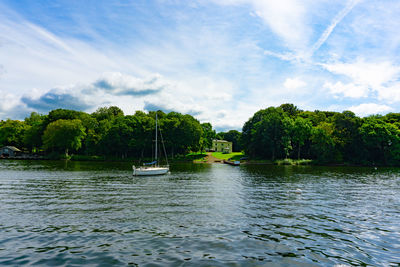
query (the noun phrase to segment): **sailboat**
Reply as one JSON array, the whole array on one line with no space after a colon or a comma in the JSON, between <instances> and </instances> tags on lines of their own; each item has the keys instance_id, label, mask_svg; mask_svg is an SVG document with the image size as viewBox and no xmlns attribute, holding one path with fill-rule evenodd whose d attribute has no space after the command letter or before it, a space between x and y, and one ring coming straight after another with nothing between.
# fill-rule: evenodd
<instances>
[{"instance_id":1,"label":"sailboat","mask_svg":"<svg viewBox=\"0 0 400 267\"><path fill-rule=\"evenodd\" d=\"M167 163L168 164L164 166L160 166L158 163L158 122L157 111L156 114L156 118L155 139L155 159L153 162L149 163L145 163L143 166L137 167L134 165L132 166L133 170L133 175L136 176L146 176L161 175L169 173L169 168L167 156L165 155ZM160 131L161 140L163 145L162 135ZM165 149L164 147L164 151L165 153Z\"/></svg>"}]
</instances>

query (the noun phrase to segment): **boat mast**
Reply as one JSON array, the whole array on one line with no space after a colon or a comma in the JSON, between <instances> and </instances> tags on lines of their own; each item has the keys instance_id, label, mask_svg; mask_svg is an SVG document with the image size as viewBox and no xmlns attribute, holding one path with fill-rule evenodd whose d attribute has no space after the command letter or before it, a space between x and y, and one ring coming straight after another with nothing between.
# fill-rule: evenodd
<instances>
[{"instance_id":1,"label":"boat mast","mask_svg":"<svg viewBox=\"0 0 400 267\"><path fill-rule=\"evenodd\" d=\"M158 120L157 114L157 110L156 112L156 121L155 136L155 157L156 165L158 165L157 158L157 142L158 144L157 135L157 118Z\"/></svg>"}]
</instances>

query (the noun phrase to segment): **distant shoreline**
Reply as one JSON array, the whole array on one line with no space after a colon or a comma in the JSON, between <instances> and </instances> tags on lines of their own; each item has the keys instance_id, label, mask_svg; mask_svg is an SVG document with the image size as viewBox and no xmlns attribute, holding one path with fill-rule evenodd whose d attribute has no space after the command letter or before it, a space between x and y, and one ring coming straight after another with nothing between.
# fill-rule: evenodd
<instances>
[{"instance_id":1,"label":"distant shoreline","mask_svg":"<svg viewBox=\"0 0 400 267\"><path fill-rule=\"evenodd\" d=\"M241 161L239 165L255 165L296 166L314 166L337 167L388 167L399 168L400 166L382 165L368 165L345 163L320 163L310 160L294 160L290 159L290 163L284 161L288 160L278 160L274 161L268 160L256 160L248 159L250 160ZM72 155L71 159L58 159L42 157L0 157L0 161L3 160L13 160L52 161L62 161L85 162L127 162L138 163L150 161L152 160L148 159L143 160L130 158L125 159L105 158L91 158L92 156L85 157L87 156ZM182 163L205 164L223 164L224 159L217 159L213 161L201 161L189 159L179 158L174 159L169 159L170 163ZM306 161L308 163L298 163ZM73 156L77 156L76 160Z\"/></svg>"}]
</instances>

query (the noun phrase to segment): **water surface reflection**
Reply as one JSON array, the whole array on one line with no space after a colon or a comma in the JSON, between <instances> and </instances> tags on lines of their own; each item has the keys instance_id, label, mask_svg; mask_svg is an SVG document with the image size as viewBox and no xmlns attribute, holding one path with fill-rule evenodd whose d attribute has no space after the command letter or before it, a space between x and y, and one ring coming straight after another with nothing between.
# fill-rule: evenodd
<instances>
[{"instance_id":1,"label":"water surface reflection","mask_svg":"<svg viewBox=\"0 0 400 267\"><path fill-rule=\"evenodd\" d=\"M400 173L398 169L376 169L369 168L268 166L254 165L236 167L219 164L179 164L171 166L172 174L158 177L132 177L130 163L4 161L0 162L0 234L0 265L75 265L82 264L105 265L147 264L162 265L210 265L214 266L233 265L323 265L347 264L358 265L400 265ZM298 187L302 193L296 194Z\"/></svg>"}]
</instances>

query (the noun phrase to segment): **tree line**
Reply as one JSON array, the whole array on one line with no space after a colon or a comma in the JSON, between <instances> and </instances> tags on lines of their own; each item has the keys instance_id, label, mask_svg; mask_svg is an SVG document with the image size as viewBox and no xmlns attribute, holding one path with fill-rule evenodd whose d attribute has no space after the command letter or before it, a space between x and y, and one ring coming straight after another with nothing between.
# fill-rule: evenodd
<instances>
[{"instance_id":1,"label":"tree line","mask_svg":"<svg viewBox=\"0 0 400 267\"><path fill-rule=\"evenodd\" d=\"M369 165L400 165L400 113L390 113L384 116L376 115L363 118L357 116L351 111L336 112L328 111L302 111L292 104L284 104L278 107L271 107L257 111L243 126L242 132L234 130L216 133L210 123L201 123L191 115L174 112L165 113L157 110L160 127L168 154L172 157L190 152L203 151L210 147L214 138L227 140L233 142L233 151L243 151L251 158L268 159L272 160L288 158L295 159L311 159L320 164L343 163ZM60 109L52 110L46 116L34 112L23 121L9 119L0 121L0 146L10 145L34 152L62 154L75 153L81 155L92 155L122 158L136 158L149 157L153 155L155 120L156 111L146 112L138 111L133 115L125 115L120 108L113 106L100 108L91 114L79 111Z\"/></svg>"},{"instance_id":2,"label":"tree line","mask_svg":"<svg viewBox=\"0 0 400 267\"><path fill-rule=\"evenodd\" d=\"M390 113L384 116L376 115L363 118L358 117L351 111L336 112L324 111L302 111L292 104L284 104L278 107L271 107L257 111L243 126L241 141L244 149L249 156L274 160L284 158L301 159L299 158L312 159L318 163L343 163L369 165L400 165L400 113Z\"/></svg>"},{"instance_id":3,"label":"tree line","mask_svg":"<svg viewBox=\"0 0 400 267\"><path fill-rule=\"evenodd\" d=\"M138 111L133 115L125 115L120 108L113 106L100 108L91 114L79 111L63 109L52 110L46 116L34 112L23 121L13 120L0 121L0 146L10 145L34 152L43 152L48 154L73 153L84 155L97 155L124 158L132 157L136 158L149 157L153 156L155 125L155 118L156 112L147 112ZM201 123L190 115L173 112L167 114L161 111L157 111L159 128L163 137L166 149L171 157L177 154L184 154L190 151L203 150L211 145L211 141L216 135L210 123Z\"/></svg>"}]
</instances>

